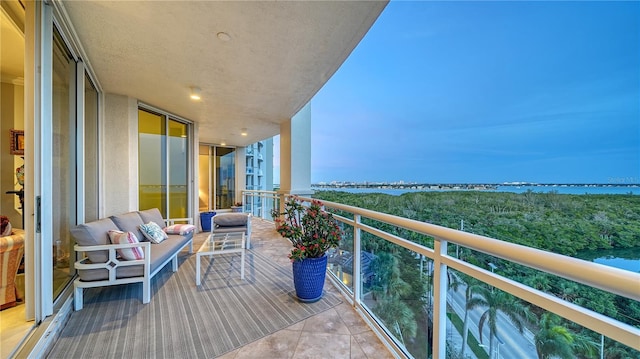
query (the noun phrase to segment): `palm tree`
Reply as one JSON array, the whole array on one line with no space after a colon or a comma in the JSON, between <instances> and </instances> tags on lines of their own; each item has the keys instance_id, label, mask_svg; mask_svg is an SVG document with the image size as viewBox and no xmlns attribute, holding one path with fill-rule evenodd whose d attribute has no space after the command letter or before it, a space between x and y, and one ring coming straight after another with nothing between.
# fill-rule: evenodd
<instances>
[{"instance_id":1,"label":"palm tree","mask_svg":"<svg viewBox=\"0 0 640 359\"><path fill-rule=\"evenodd\" d=\"M546 359L554 357L557 357L561 359L567 359L574 358L574 354L572 349L574 339L572 335L566 328L559 325L559 317L551 313L546 312L541 315L540 322L540 328L534 338L537 354L539 359Z\"/></svg>"},{"instance_id":2,"label":"palm tree","mask_svg":"<svg viewBox=\"0 0 640 359\"><path fill-rule=\"evenodd\" d=\"M374 311L386 325L386 326L401 343L405 344L406 339L415 338L417 331L417 325L414 313L405 302L396 299L386 298L377 303Z\"/></svg>"},{"instance_id":3,"label":"palm tree","mask_svg":"<svg viewBox=\"0 0 640 359\"><path fill-rule=\"evenodd\" d=\"M485 287L475 286L472 290L474 295L467 303L467 310L471 310L477 307L486 307L487 309L480 317L478 328L480 336L480 342L483 342L483 329L485 322L488 325L490 334L489 343L489 353L494 353L494 345L498 330L497 323L498 312L505 314L521 333L524 331L524 320L531 316L529 308L515 297L505 292L498 290L491 290Z\"/></svg>"},{"instance_id":4,"label":"palm tree","mask_svg":"<svg viewBox=\"0 0 640 359\"><path fill-rule=\"evenodd\" d=\"M462 336L463 340L460 353L460 357L464 358L465 353L468 341L468 335L470 322L469 317L469 313L470 309L468 308L467 304L473 296L474 289L479 285L480 281L472 277L466 275L462 273L456 273L455 277L456 277L466 284L465 291L465 312L463 322L463 331ZM457 290L457 286L451 289Z\"/></svg>"},{"instance_id":5,"label":"palm tree","mask_svg":"<svg viewBox=\"0 0 640 359\"><path fill-rule=\"evenodd\" d=\"M402 279L400 273L400 263L396 254L385 252L379 252L376 259L372 263L370 268L375 272L374 283L372 290L376 296L376 305L373 310L400 341L404 343L406 338L415 338L417 330L417 325L413 311L401 298L405 294L411 290L411 286Z\"/></svg>"}]
</instances>

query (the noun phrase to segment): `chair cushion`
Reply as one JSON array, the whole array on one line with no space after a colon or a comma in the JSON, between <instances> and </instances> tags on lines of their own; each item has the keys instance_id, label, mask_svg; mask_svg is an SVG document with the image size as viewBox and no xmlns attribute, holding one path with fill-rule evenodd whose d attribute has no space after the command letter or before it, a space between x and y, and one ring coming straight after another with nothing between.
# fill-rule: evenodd
<instances>
[{"instance_id":1,"label":"chair cushion","mask_svg":"<svg viewBox=\"0 0 640 359\"><path fill-rule=\"evenodd\" d=\"M161 228L165 228L166 225L162 215L159 210L158 208L153 208L145 210L137 212L142 219L144 223L155 222Z\"/></svg>"},{"instance_id":2,"label":"chair cushion","mask_svg":"<svg viewBox=\"0 0 640 359\"><path fill-rule=\"evenodd\" d=\"M109 244L110 242L108 235L108 230L119 230L118 226L109 218L103 219L87 223L81 224L75 227L70 231L77 244L81 246L92 246ZM105 263L108 259L108 251L90 251L86 253L90 261L96 263Z\"/></svg>"},{"instance_id":3,"label":"chair cushion","mask_svg":"<svg viewBox=\"0 0 640 359\"><path fill-rule=\"evenodd\" d=\"M213 217L213 222L216 226L227 227L231 227L244 226L247 225L248 215L243 213L222 213L224 214L219 214Z\"/></svg>"}]
</instances>

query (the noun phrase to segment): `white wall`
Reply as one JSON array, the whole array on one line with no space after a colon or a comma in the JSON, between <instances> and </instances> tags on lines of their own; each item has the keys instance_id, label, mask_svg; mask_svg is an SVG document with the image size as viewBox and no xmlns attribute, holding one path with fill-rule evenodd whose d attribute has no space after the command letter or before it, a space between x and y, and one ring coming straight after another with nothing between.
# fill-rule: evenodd
<instances>
[{"instance_id":1,"label":"white wall","mask_svg":"<svg viewBox=\"0 0 640 359\"><path fill-rule=\"evenodd\" d=\"M104 104L104 120L102 124L101 138L103 142L102 169L101 173L104 197L104 210L103 217L130 211L137 209L138 199L138 135L137 100L126 96L113 94L106 94Z\"/></svg>"}]
</instances>

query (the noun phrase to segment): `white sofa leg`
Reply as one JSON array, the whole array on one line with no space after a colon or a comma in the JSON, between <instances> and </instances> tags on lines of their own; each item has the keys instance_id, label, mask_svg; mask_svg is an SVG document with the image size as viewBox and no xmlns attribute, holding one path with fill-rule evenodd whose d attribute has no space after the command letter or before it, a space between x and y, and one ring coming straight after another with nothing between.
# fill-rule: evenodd
<instances>
[{"instance_id":1,"label":"white sofa leg","mask_svg":"<svg viewBox=\"0 0 640 359\"><path fill-rule=\"evenodd\" d=\"M151 279L147 278L148 279L142 282L143 286L143 304L148 304L150 301L150 280Z\"/></svg>"},{"instance_id":2,"label":"white sofa leg","mask_svg":"<svg viewBox=\"0 0 640 359\"><path fill-rule=\"evenodd\" d=\"M178 261L177 254L173 256L172 263L172 270L173 272L177 272L178 270Z\"/></svg>"},{"instance_id":3,"label":"white sofa leg","mask_svg":"<svg viewBox=\"0 0 640 359\"><path fill-rule=\"evenodd\" d=\"M74 290L74 309L75 311L79 311L83 309L83 291L84 289L80 287L75 287Z\"/></svg>"}]
</instances>

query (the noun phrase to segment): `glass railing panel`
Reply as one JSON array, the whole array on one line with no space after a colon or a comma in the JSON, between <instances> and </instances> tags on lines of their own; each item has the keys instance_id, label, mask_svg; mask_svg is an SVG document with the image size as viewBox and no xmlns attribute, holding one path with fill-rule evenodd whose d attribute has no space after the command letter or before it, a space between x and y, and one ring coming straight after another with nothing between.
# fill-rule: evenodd
<instances>
[{"instance_id":1,"label":"glass railing panel","mask_svg":"<svg viewBox=\"0 0 640 359\"><path fill-rule=\"evenodd\" d=\"M375 237L367 233L362 235L361 254L363 261L363 272L367 274L367 281L363 281L363 285L360 300L364 307L380 324L401 348L415 358L426 358L430 356L431 349L432 323L431 317L432 313L431 282L432 266L429 261L418 254L380 238ZM368 262L368 269L364 270L364 257Z\"/></svg>"},{"instance_id":2,"label":"glass railing panel","mask_svg":"<svg viewBox=\"0 0 640 359\"><path fill-rule=\"evenodd\" d=\"M244 205L243 212L250 213L255 217L271 221L273 220L271 213L273 208L278 208L279 200L276 194L271 191L249 191L245 190L243 193L243 201Z\"/></svg>"},{"instance_id":3,"label":"glass railing panel","mask_svg":"<svg viewBox=\"0 0 640 359\"><path fill-rule=\"evenodd\" d=\"M462 247L458 251L458 258L499 275L562 299L595 312L636 327L640 327L640 307L637 302L631 299L577 282L522 265ZM453 256L450 248L454 246L449 246L449 254ZM596 264L584 263L588 266Z\"/></svg>"},{"instance_id":4,"label":"glass railing panel","mask_svg":"<svg viewBox=\"0 0 640 359\"><path fill-rule=\"evenodd\" d=\"M533 341L532 326L535 316L529 304L507 293L454 270L449 270L448 277L450 282L447 297L447 322L448 334L446 339L448 348L454 358L460 358L475 357L481 359L511 358L534 359L538 358Z\"/></svg>"},{"instance_id":5,"label":"glass railing panel","mask_svg":"<svg viewBox=\"0 0 640 359\"><path fill-rule=\"evenodd\" d=\"M348 224L342 223L340 225L343 232L343 235L338 247L329 251L328 266L329 271L335 275L335 276L350 293L353 293L354 287L353 273L354 247L353 235L354 231L352 226Z\"/></svg>"},{"instance_id":6,"label":"glass railing panel","mask_svg":"<svg viewBox=\"0 0 640 359\"><path fill-rule=\"evenodd\" d=\"M560 357L575 358L640 358L639 352L560 316L546 311L528 302L454 270L449 269L449 286L447 298L447 338L448 358L466 358L470 357L494 359L515 358L531 359Z\"/></svg>"}]
</instances>

